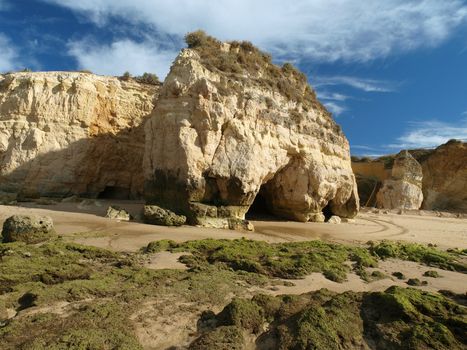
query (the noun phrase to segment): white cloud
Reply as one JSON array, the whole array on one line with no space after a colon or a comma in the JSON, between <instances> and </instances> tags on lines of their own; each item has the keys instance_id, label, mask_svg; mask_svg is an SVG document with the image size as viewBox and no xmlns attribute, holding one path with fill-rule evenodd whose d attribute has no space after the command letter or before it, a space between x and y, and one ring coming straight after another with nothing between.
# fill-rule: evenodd
<instances>
[{"instance_id":1,"label":"white cloud","mask_svg":"<svg viewBox=\"0 0 467 350\"><path fill-rule=\"evenodd\" d=\"M88 69L98 74L111 75L121 75L127 71L134 75L140 75L145 72L149 72L156 73L162 80L168 72L174 58L178 52L168 49L162 49L154 42L145 42L139 43L126 39L124 40L116 41L109 45L103 45L95 43L91 43L87 40L69 43L69 54L76 58L81 69Z\"/></svg>"},{"instance_id":2,"label":"white cloud","mask_svg":"<svg viewBox=\"0 0 467 350\"><path fill-rule=\"evenodd\" d=\"M340 104L333 102L328 101L324 101L323 103L328 110L335 116L338 116L343 113L346 109L346 107Z\"/></svg>"},{"instance_id":3,"label":"white cloud","mask_svg":"<svg viewBox=\"0 0 467 350\"><path fill-rule=\"evenodd\" d=\"M366 92L392 92L396 90L398 84L388 81L372 79L361 78L349 76L334 76L330 77L320 77L314 80L314 87L330 86L343 85L349 86Z\"/></svg>"},{"instance_id":4,"label":"white cloud","mask_svg":"<svg viewBox=\"0 0 467 350\"><path fill-rule=\"evenodd\" d=\"M449 123L437 121L414 122L410 124L410 130L397 139L397 143L388 145L389 148L398 149L423 148L430 148L438 146L452 139L457 139L467 141L467 119L454 123Z\"/></svg>"},{"instance_id":5,"label":"white cloud","mask_svg":"<svg viewBox=\"0 0 467 350\"><path fill-rule=\"evenodd\" d=\"M17 59L17 53L15 48L7 37L1 33L0 34L0 72L4 72L16 69L18 68L19 63Z\"/></svg>"},{"instance_id":6,"label":"white cloud","mask_svg":"<svg viewBox=\"0 0 467 350\"><path fill-rule=\"evenodd\" d=\"M329 92L323 91L325 92L317 92L319 98L323 100L338 101L345 101L350 98L349 96L334 92Z\"/></svg>"},{"instance_id":7,"label":"white cloud","mask_svg":"<svg viewBox=\"0 0 467 350\"><path fill-rule=\"evenodd\" d=\"M200 28L221 39L243 39L250 40L278 56L294 58L307 58L317 61L365 61L387 56L394 53L410 51L422 47L434 47L448 38L456 28L467 22L467 6L463 0L442 1L438 0L367 0L363 1L347 0L297 0L293 1L273 0L91 0L41 0L70 8L78 12L99 25L105 25L109 19L116 17L129 23L150 25L159 32L180 36L186 33Z\"/></svg>"}]
</instances>

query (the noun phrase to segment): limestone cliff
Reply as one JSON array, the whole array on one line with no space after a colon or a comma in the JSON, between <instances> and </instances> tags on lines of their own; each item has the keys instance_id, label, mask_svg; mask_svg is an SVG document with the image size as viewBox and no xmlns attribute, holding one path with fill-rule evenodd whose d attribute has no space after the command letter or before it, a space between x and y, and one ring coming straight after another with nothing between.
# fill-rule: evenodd
<instances>
[{"instance_id":1,"label":"limestone cliff","mask_svg":"<svg viewBox=\"0 0 467 350\"><path fill-rule=\"evenodd\" d=\"M432 210L444 210L460 212L467 212L467 143L454 140L440 146L431 152L425 158L422 162L423 176L423 188L424 200L422 206L423 209Z\"/></svg>"},{"instance_id":2,"label":"limestone cliff","mask_svg":"<svg viewBox=\"0 0 467 350\"><path fill-rule=\"evenodd\" d=\"M211 38L201 38L202 44L198 42L180 53L164 83L157 105L146 127L145 175L146 179L145 193L149 201L187 215L191 222L203 224L224 218L242 218L257 196L265 198L270 211L286 218L302 221L323 221L323 208L339 216L354 217L359 209L358 195L350 161L349 144L340 128L317 99L303 75L288 64L281 68L272 64L269 56L259 51L248 43L221 43Z\"/></svg>"},{"instance_id":3,"label":"limestone cliff","mask_svg":"<svg viewBox=\"0 0 467 350\"><path fill-rule=\"evenodd\" d=\"M143 187L142 164L144 148L144 132L142 124L152 110L159 86L138 83L132 80L124 81L115 78L75 72L58 72L28 73L0 74L0 191L15 192L25 197L44 196L64 196L74 194L96 196L100 193L110 196L131 197L141 196Z\"/></svg>"}]
</instances>

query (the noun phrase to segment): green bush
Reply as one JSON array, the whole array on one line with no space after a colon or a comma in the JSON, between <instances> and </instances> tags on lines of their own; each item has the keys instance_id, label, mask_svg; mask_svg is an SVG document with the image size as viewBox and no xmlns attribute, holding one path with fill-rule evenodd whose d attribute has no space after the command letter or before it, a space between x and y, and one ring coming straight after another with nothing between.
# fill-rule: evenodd
<instances>
[{"instance_id":1,"label":"green bush","mask_svg":"<svg viewBox=\"0 0 467 350\"><path fill-rule=\"evenodd\" d=\"M139 82L140 83L155 85L159 85L160 83L160 81L157 75L152 73L149 73L145 72L144 74L135 78L135 80Z\"/></svg>"}]
</instances>

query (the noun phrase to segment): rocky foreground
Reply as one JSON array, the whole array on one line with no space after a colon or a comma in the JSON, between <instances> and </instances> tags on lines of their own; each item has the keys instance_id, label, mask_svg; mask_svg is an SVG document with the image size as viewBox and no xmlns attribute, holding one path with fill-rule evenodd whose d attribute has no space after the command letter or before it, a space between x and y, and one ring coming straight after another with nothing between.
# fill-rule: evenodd
<instances>
[{"instance_id":1,"label":"rocky foreground","mask_svg":"<svg viewBox=\"0 0 467 350\"><path fill-rule=\"evenodd\" d=\"M400 279L409 285L422 286L443 275L432 270L457 272L461 277L467 270L463 258L465 252L458 250L446 252L422 245L385 242L362 247L335 244L319 241L269 244L264 242L245 240L205 240L176 243L168 240L152 242L137 253L119 253L44 236L40 245L33 245L18 241L0 244L0 349L311 349L389 348L394 349L463 349L467 344L467 313L465 295L444 291L434 294L411 288L393 287L377 292L347 292L339 294L325 289L299 295L286 294L274 297L275 288L293 285L295 280L317 272L337 285L343 282L353 273L367 283L384 279ZM427 267L422 281L395 271L391 277L374 269L388 258L414 261ZM154 263L173 255L179 258L181 264L161 269Z\"/></svg>"}]
</instances>

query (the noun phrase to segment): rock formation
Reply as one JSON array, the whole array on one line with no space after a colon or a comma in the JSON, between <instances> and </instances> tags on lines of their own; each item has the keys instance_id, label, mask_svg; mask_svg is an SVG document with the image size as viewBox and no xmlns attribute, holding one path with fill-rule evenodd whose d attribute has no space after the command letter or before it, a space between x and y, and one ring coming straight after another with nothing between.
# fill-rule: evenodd
<instances>
[{"instance_id":1,"label":"rock formation","mask_svg":"<svg viewBox=\"0 0 467 350\"><path fill-rule=\"evenodd\" d=\"M438 147L432 152L421 162L423 171L423 190L424 200L421 208L428 210L443 210L461 212L467 212L467 143L453 140Z\"/></svg>"},{"instance_id":2,"label":"rock formation","mask_svg":"<svg viewBox=\"0 0 467 350\"><path fill-rule=\"evenodd\" d=\"M17 193L22 197L53 196L62 197L74 194L93 197L99 196L141 197L143 185L142 166L144 147L144 130L142 124L153 108L153 104L160 86L138 83L132 80L125 81L112 77L104 77L86 73L66 72L26 73L0 74L0 191Z\"/></svg>"},{"instance_id":3,"label":"rock formation","mask_svg":"<svg viewBox=\"0 0 467 350\"><path fill-rule=\"evenodd\" d=\"M225 218L243 218L257 196L265 197L269 211L276 215L299 221L324 221L323 208L336 215L347 217L355 216L359 208L358 194L351 166L348 142L340 128L320 103L306 81L306 77L287 63L281 68L272 64L269 56L259 51L247 42L226 44L201 35L188 42L191 47L180 52L164 83L157 105L146 127L145 174L146 180L145 195L149 203L154 203L187 216L190 223L199 224L219 220L219 225L225 225Z\"/></svg>"},{"instance_id":4,"label":"rock formation","mask_svg":"<svg viewBox=\"0 0 467 350\"><path fill-rule=\"evenodd\" d=\"M422 168L415 158L414 159L408 151L402 151L395 157L390 179L384 181L383 186L379 191L377 195L377 207L387 209L419 209L423 201L422 186Z\"/></svg>"}]
</instances>

